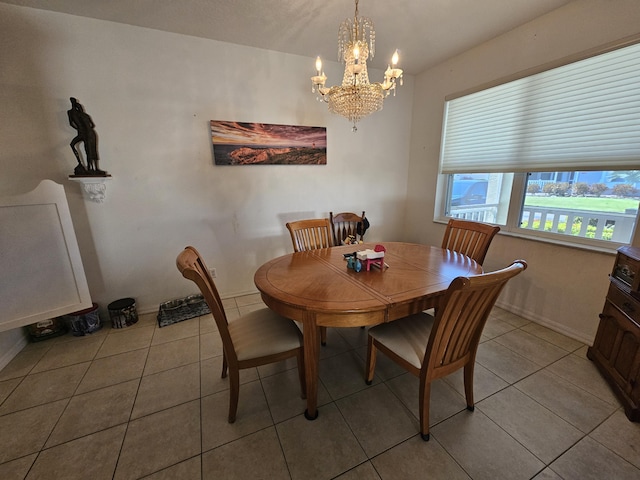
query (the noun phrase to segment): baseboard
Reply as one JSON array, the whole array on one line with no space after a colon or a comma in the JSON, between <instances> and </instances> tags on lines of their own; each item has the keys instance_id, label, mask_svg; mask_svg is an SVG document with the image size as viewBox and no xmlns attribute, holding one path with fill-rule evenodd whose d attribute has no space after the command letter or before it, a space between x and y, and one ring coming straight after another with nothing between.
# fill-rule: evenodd
<instances>
[{"instance_id":1,"label":"baseboard","mask_svg":"<svg viewBox=\"0 0 640 480\"><path fill-rule=\"evenodd\" d=\"M17 339L16 343L12 346L0 356L0 370L2 370L29 342L29 339L26 333Z\"/></svg>"},{"instance_id":2,"label":"baseboard","mask_svg":"<svg viewBox=\"0 0 640 480\"><path fill-rule=\"evenodd\" d=\"M533 322L539 324L559 333L590 346L593 344L594 338L587 335L583 332L577 331L569 328L565 325L557 323L557 322L540 316L540 314L502 302L496 302L496 306Z\"/></svg>"}]
</instances>

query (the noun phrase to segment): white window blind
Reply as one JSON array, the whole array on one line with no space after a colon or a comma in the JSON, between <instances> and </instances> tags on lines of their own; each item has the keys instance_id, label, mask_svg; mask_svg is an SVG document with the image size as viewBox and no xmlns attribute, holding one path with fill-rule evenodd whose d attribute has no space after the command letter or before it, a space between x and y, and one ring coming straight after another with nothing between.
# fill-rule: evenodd
<instances>
[{"instance_id":1,"label":"white window blind","mask_svg":"<svg viewBox=\"0 0 640 480\"><path fill-rule=\"evenodd\" d=\"M461 97L446 102L440 163L442 173L595 170L640 170L640 47L639 43Z\"/></svg>"}]
</instances>

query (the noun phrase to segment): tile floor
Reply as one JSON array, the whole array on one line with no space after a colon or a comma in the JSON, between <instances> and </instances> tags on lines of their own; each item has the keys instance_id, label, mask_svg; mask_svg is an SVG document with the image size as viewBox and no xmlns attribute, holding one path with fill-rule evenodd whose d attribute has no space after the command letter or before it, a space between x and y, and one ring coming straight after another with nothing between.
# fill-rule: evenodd
<instances>
[{"instance_id":1,"label":"tile floor","mask_svg":"<svg viewBox=\"0 0 640 480\"><path fill-rule=\"evenodd\" d=\"M363 377L366 329L329 329L328 345L321 350L319 418L311 423L302 416L305 404L300 397L294 361L243 371L237 422L226 423L228 403L227 381L220 379L222 346L210 315L161 328L156 325L155 314L141 315L138 324L121 330L111 329L107 321L101 330L87 337L64 336L30 344L0 372L0 479L15 479L261 479L500 479L640 479L640 425L628 422L619 404L586 355L585 345L499 309L495 309L484 333L477 359L475 384L476 408L472 414L465 409L461 374L435 383L432 392L431 442L423 442L418 435L417 406L418 381L380 355L374 385L366 387ZM257 294L225 300L230 319L262 305Z\"/></svg>"}]
</instances>

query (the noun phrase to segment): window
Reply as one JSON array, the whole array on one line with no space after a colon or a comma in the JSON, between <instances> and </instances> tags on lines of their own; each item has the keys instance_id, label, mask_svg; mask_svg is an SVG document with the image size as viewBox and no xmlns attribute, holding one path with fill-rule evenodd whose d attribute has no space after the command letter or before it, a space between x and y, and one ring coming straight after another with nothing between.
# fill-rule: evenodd
<instances>
[{"instance_id":1,"label":"window","mask_svg":"<svg viewBox=\"0 0 640 480\"><path fill-rule=\"evenodd\" d=\"M437 203L436 218L459 217L503 225L503 230L519 234L609 248L630 242L634 233L640 195L640 86L636 75L640 68L640 42L604 53L471 93L446 99L440 162L441 179L438 183L441 201Z\"/></svg>"}]
</instances>

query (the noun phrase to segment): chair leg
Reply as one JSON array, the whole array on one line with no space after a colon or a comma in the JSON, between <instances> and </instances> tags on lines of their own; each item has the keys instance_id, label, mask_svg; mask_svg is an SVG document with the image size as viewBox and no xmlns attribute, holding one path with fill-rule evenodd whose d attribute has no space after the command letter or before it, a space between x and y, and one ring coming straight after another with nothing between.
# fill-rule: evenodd
<instances>
[{"instance_id":1,"label":"chair leg","mask_svg":"<svg viewBox=\"0 0 640 480\"><path fill-rule=\"evenodd\" d=\"M229 410L228 423L234 423L236 418L237 409L239 397L239 369L229 369L230 391L230 397Z\"/></svg>"},{"instance_id":2,"label":"chair leg","mask_svg":"<svg viewBox=\"0 0 640 480\"><path fill-rule=\"evenodd\" d=\"M301 387L301 398L306 399L306 384L305 373L304 354L302 350L297 354L297 364L299 376L299 379Z\"/></svg>"},{"instance_id":3,"label":"chair leg","mask_svg":"<svg viewBox=\"0 0 640 480\"><path fill-rule=\"evenodd\" d=\"M369 336L368 335L367 355L365 375L365 381L367 385L371 385L374 377L376 363L377 353L377 348L375 347L373 337Z\"/></svg>"},{"instance_id":4,"label":"chair leg","mask_svg":"<svg viewBox=\"0 0 640 480\"><path fill-rule=\"evenodd\" d=\"M223 356L222 373L221 377L224 378L226 378L227 374L228 366L226 358L226 356L223 351Z\"/></svg>"},{"instance_id":5,"label":"chair leg","mask_svg":"<svg viewBox=\"0 0 640 480\"><path fill-rule=\"evenodd\" d=\"M324 346L326 345L327 341L327 327L320 327L321 345Z\"/></svg>"},{"instance_id":6,"label":"chair leg","mask_svg":"<svg viewBox=\"0 0 640 480\"><path fill-rule=\"evenodd\" d=\"M429 441L430 438L429 427L430 395L431 383L426 381L421 375L420 381L419 392L420 431L421 436L424 441Z\"/></svg>"},{"instance_id":7,"label":"chair leg","mask_svg":"<svg viewBox=\"0 0 640 480\"><path fill-rule=\"evenodd\" d=\"M464 368L464 384L466 401L468 410L473 411L474 409L473 381L475 360L470 362Z\"/></svg>"}]
</instances>

